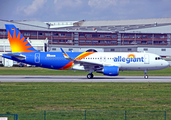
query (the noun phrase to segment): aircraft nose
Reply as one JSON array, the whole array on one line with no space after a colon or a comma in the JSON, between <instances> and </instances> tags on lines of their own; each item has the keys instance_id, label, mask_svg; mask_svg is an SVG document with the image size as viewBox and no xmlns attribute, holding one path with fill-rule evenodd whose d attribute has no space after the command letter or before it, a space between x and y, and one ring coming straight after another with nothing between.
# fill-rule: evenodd
<instances>
[{"instance_id":1,"label":"aircraft nose","mask_svg":"<svg viewBox=\"0 0 171 120\"><path fill-rule=\"evenodd\" d=\"M170 66L169 62L168 62L164 60L163 62L162 60L161 67L162 68L164 68L162 69L169 67Z\"/></svg>"},{"instance_id":2,"label":"aircraft nose","mask_svg":"<svg viewBox=\"0 0 171 120\"><path fill-rule=\"evenodd\" d=\"M164 66L169 67L170 66L169 62L165 61Z\"/></svg>"}]
</instances>

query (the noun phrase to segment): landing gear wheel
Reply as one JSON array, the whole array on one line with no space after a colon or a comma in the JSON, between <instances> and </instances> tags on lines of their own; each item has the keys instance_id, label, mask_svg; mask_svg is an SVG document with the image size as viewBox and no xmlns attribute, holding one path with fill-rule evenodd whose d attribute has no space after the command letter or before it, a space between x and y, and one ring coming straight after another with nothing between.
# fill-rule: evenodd
<instances>
[{"instance_id":1,"label":"landing gear wheel","mask_svg":"<svg viewBox=\"0 0 171 120\"><path fill-rule=\"evenodd\" d=\"M148 75L145 75L144 78L147 79L148 79Z\"/></svg>"},{"instance_id":2,"label":"landing gear wheel","mask_svg":"<svg viewBox=\"0 0 171 120\"><path fill-rule=\"evenodd\" d=\"M88 80L89 79L92 79L94 75L91 73L87 75Z\"/></svg>"},{"instance_id":3,"label":"landing gear wheel","mask_svg":"<svg viewBox=\"0 0 171 120\"><path fill-rule=\"evenodd\" d=\"M144 78L147 79L148 79L147 70L145 70L144 73Z\"/></svg>"}]
</instances>

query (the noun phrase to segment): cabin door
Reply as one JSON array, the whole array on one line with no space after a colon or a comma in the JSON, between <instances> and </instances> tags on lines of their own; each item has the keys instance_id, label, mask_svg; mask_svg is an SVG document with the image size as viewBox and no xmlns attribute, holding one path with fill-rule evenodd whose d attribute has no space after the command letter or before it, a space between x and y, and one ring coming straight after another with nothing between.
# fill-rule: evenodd
<instances>
[{"instance_id":1,"label":"cabin door","mask_svg":"<svg viewBox=\"0 0 171 120\"><path fill-rule=\"evenodd\" d=\"M144 64L149 64L150 60L149 62L149 56L150 55L146 54L144 56Z\"/></svg>"},{"instance_id":2,"label":"cabin door","mask_svg":"<svg viewBox=\"0 0 171 120\"><path fill-rule=\"evenodd\" d=\"M40 53L35 53L35 63L40 63Z\"/></svg>"}]
</instances>

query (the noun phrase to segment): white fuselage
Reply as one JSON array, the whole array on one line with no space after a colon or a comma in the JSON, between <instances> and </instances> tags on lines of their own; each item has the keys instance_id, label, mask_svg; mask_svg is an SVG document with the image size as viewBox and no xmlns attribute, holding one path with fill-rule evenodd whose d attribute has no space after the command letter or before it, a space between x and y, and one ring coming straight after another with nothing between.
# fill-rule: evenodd
<instances>
[{"instance_id":1,"label":"white fuselage","mask_svg":"<svg viewBox=\"0 0 171 120\"><path fill-rule=\"evenodd\" d=\"M141 71L156 70L163 69L169 66L169 63L161 58L161 57L155 54L149 53L136 52L132 53L124 52L113 52L115 53L109 52L96 52L84 58L81 58L81 61L85 61L85 62L97 64L105 66L118 66L120 71L130 70L135 71ZM77 67L80 71L81 69L78 68L82 66L73 66L73 69L77 69ZM82 68L82 70L85 70L85 68Z\"/></svg>"}]
</instances>

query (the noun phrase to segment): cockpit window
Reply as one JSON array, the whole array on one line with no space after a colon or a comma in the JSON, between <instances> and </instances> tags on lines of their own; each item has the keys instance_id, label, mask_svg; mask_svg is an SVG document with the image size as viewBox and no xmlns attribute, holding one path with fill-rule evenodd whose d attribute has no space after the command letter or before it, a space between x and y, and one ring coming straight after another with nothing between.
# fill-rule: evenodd
<instances>
[{"instance_id":1,"label":"cockpit window","mask_svg":"<svg viewBox=\"0 0 171 120\"><path fill-rule=\"evenodd\" d=\"M160 57L155 57L155 60L162 60L162 58Z\"/></svg>"}]
</instances>

